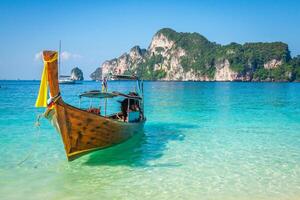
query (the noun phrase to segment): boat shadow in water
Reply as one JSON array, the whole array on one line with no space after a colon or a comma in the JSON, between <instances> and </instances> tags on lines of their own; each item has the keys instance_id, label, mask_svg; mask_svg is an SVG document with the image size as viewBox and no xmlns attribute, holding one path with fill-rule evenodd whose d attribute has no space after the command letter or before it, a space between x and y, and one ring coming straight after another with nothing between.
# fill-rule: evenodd
<instances>
[{"instance_id":1,"label":"boat shadow in water","mask_svg":"<svg viewBox=\"0 0 300 200\"><path fill-rule=\"evenodd\" d=\"M149 161L152 161L158 159L163 155L169 141L183 141L185 137L184 132L188 129L192 129L197 127L195 125L191 125L175 123L152 123L145 125L144 131L143 131L124 143L117 145L113 147L101 150L90 154L88 160L82 164L84 165L95 166L101 165L114 166L119 166L123 165L135 167L145 167L149 166L153 167L164 167L176 166L180 165L175 163L157 164L149 164Z\"/></svg>"}]
</instances>

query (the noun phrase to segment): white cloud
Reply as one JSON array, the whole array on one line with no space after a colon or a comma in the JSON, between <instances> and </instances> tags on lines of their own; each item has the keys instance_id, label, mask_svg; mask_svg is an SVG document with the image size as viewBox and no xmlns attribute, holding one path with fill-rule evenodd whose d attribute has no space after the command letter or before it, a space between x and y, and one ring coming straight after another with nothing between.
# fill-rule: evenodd
<instances>
[{"instance_id":1,"label":"white cloud","mask_svg":"<svg viewBox=\"0 0 300 200\"><path fill-rule=\"evenodd\" d=\"M37 60L42 60L42 51L41 51L37 53L36 53L34 57L34 60L39 61Z\"/></svg>"},{"instance_id":2,"label":"white cloud","mask_svg":"<svg viewBox=\"0 0 300 200\"><path fill-rule=\"evenodd\" d=\"M82 56L78 54L74 54L71 56L75 59L79 59L83 57Z\"/></svg>"},{"instance_id":3,"label":"white cloud","mask_svg":"<svg viewBox=\"0 0 300 200\"><path fill-rule=\"evenodd\" d=\"M82 56L78 54L72 53L67 51L63 51L61 54L61 59L66 61L67 60L78 59L82 58ZM34 57L34 60L39 61L37 60L42 60L42 51L41 51L37 53L36 53Z\"/></svg>"},{"instance_id":4,"label":"white cloud","mask_svg":"<svg viewBox=\"0 0 300 200\"><path fill-rule=\"evenodd\" d=\"M61 59L64 60L69 60L78 59L82 58L82 56L78 54L69 52L67 51L63 51L61 54Z\"/></svg>"},{"instance_id":5,"label":"white cloud","mask_svg":"<svg viewBox=\"0 0 300 200\"><path fill-rule=\"evenodd\" d=\"M70 52L64 51L61 53L61 59L64 60L69 60L71 58L72 54Z\"/></svg>"}]
</instances>

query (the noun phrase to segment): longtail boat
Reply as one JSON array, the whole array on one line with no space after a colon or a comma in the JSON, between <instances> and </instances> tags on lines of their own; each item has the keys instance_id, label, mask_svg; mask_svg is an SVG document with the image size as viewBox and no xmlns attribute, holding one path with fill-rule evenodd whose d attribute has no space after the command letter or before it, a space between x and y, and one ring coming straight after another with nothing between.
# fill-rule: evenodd
<instances>
[{"instance_id":1,"label":"longtail boat","mask_svg":"<svg viewBox=\"0 0 300 200\"><path fill-rule=\"evenodd\" d=\"M103 114L99 107L90 107L86 109L70 105L64 102L61 96L58 79L58 54L54 51L43 51L44 66L39 93L36 103L36 107L45 107L47 108L43 116L50 120L52 124L61 135L65 150L68 160L72 160L92 151L103 149L123 142L142 131L146 119L144 115L143 96L143 81L134 76L114 76L114 79L121 79L125 78L137 81L137 85L134 92L125 93L117 92L107 92L107 81L102 85L102 91L98 90L85 92L78 97L94 98L107 100L109 98L119 97L123 99L120 103L120 112L115 113L107 116L105 107L105 114ZM50 91L50 99L47 98L48 90L48 86Z\"/></svg>"}]
</instances>

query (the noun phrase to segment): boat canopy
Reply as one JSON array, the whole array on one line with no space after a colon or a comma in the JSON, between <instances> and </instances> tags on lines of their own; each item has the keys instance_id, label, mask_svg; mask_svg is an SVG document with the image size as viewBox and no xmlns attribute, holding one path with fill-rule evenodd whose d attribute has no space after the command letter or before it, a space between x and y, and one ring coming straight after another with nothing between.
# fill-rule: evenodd
<instances>
[{"instance_id":1,"label":"boat canopy","mask_svg":"<svg viewBox=\"0 0 300 200\"><path fill-rule=\"evenodd\" d=\"M69 75L60 75L59 78L71 78L71 76Z\"/></svg>"},{"instance_id":2,"label":"boat canopy","mask_svg":"<svg viewBox=\"0 0 300 200\"><path fill-rule=\"evenodd\" d=\"M126 94L114 91L114 92L111 93L114 94L118 96L121 96L126 98L133 99L142 100L142 98L141 97L137 95L133 95L133 93L129 94Z\"/></svg>"},{"instance_id":3,"label":"boat canopy","mask_svg":"<svg viewBox=\"0 0 300 200\"><path fill-rule=\"evenodd\" d=\"M112 93L106 92L102 92L98 90L91 90L93 91L88 91L83 93L79 95L80 99L81 97L96 98L113 98L117 96L119 95L117 95Z\"/></svg>"},{"instance_id":4,"label":"boat canopy","mask_svg":"<svg viewBox=\"0 0 300 200\"><path fill-rule=\"evenodd\" d=\"M131 99L136 99L141 100L142 98L138 96L130 94L125 94L118 92L102 92L98 90L91 90L93 91L88 91L83 93L79 95L80 99L81 97L94 98L113 98L119 96Z\"/></svg>"},{"instance_id":5,"label":"boat canopy","mask_svg":"<svg viewBox=\"0 0 300 200\"><path fill-rule=\"evenodd\" d=\"M115 80L139 80L137 76L133 75L112 75L111 78L113 78Z\"/></svg>"}]
</instances>

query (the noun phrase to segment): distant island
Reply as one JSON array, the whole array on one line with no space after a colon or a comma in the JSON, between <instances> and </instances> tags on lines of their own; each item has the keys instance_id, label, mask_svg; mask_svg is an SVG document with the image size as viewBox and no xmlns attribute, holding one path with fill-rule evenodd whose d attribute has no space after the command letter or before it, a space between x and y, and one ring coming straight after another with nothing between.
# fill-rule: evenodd
<instances>
[{"instance_id":1,"label":"distant island","mask_svg":"<svg viewBox=\"0 0 300 200\"><path fill-rule=\"evenodd\" d=\"M90 78L95 81L99 81L102 80L102 70L99 66L91 75L90 73Z\"/></svg>"},{"instance_id":2,"label":"distant island","mask_svg":"<svg viewBox=\"0 0 300 200\"><path fill-rule=\"evenodd\" d=\"M72 69L71 72L71 78L70 76L71 80L75 80L82 81L84 80L84 78L82 70L77 67L76 67Z\"/></svg>"},{"instance_id":3,"label":"distant island","mask_svg":"<svg viewBox=\"0 0 300 200\"><path fill-rule=\"evenodd\" d=\"M265 43L261 42L240 44L236 43L231 43L227 45L221 45L210 41L198 33L187 33L177 32L169 28L165 28L158 31L154 36L148 48L149 49L142 49L138 46L133 47L129 53L125 53L119 57L106 61L102 65L102 71L99 67L90 77L94 80L98 80L109 74L133 74L142 75L145 80L186 81L300 81L300 55L292 58L287 44L280 42Z\"/></svg>"}]
</instances>

